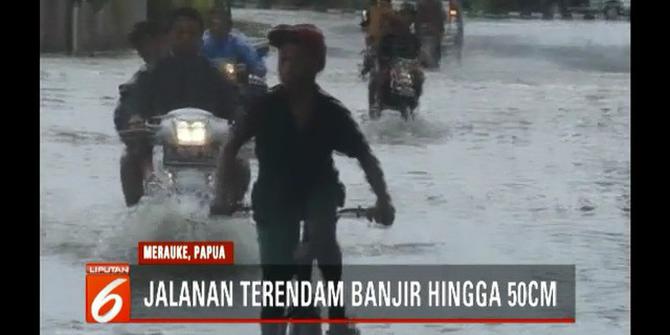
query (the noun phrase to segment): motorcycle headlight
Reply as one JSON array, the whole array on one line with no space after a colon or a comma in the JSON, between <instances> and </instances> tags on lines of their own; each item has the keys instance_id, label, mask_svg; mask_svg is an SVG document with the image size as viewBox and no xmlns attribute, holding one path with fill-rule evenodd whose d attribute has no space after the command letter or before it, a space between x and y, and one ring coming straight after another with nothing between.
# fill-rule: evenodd
<instances>
[{"instance_id":1,"label":"motorcycle headlight","mask_svg":"<svg viewBox=\"0 0 670 335\"><path fill-rule=\"evenodd\" d=\"M398 84L403 85L411 85L412 81L412 76L410 72L406 70L403 69L396 72L396 80Z\"/></svg>"},{"instance_id":2,"label":"motorcycle headlight","mask_svg":"<svg viewBox=\"0 0 670 335\"><path fill-rule=\"evenodd\" d=\"M234 64L228 63L224 63L226 64L221 64L219 67L219 71L227 78L230 80L235 80L236 76L236 69Z\"/></svg>"},{"instance_id":3,"label":"motorcycle headlight","mask_svg":"<svg viewBox=\"0 0 670 335\"><path fill-rule=\"evenodd\" d=\"M206 123L203 121L195 121L175 120L175 126L177 141L178 145L186 145L201 146L206 144L206 138L207 134Z\"/></svg>"},{"instance_id":4,"label":"motorcycle headlight","mask_svg":"<svg viewBox=\"0 0 670 335\"><path fill-rule=\"evenodd\" d=\"M234 75L236 71L235 70L235 65L233 64L227 63L229 64L226 64L224 69L227 75Z\"/></svg>"},{"instance_id":5,"label":"motorcycle headlight","mask_svg":"<svg viewBox=\"0 0 670 335\"><path fill-rule=\"evenodd\" d=\"M456 9L452 9L449 11L449 15L452 17L456 17L458 15L458 11Z\"/></svg>"}]
</instances>

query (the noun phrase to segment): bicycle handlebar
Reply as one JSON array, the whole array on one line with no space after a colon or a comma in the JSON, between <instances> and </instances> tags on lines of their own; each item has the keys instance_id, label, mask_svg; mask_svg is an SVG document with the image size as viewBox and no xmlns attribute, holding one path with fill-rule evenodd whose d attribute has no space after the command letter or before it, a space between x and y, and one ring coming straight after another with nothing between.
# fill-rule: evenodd
<instances>
[{"instance_id":1,"label":"bicycle handlebar","mask_svg":"<svg viewBox=\"0 0 670 335\"><path fill-rule=\"evenodd\" d=\"M373 216L374 207L365 208L361 206L356 207L350 207L337 210L338 216L345 216L355 218L359 218L363 217L369 220L372 220ZM243 205L236 208L234 212L242 212L247 213L252 211L252 207L247 205Z\"/></svg>"}]
</instances>

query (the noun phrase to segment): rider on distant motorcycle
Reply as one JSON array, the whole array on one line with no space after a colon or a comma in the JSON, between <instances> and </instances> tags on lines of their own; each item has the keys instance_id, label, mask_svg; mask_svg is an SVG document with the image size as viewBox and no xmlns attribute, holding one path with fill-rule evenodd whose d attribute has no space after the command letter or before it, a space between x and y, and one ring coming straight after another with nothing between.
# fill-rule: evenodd
<instances>
[{"instance_id":1,"label":"rider on distant motorcycle","mask_svg":"<svg viewBox=\"0 0 670 335\"><path fill-rule=\"evenodd\" d=\"M245 64L249 72L259 77L264 77L267 71L263 60L257 53L255 49L246 39L243 35L231 33L232 25L232 20L221 8L215 7L210 10L209 25L209 29L204 32L203 39L203 52L205 56L211 60L223 58L232 59L237 63L241 63Z\"/></svg>"},{"instance_id":2,"label":"rider on distant motorcycle","mask_svg":"<svg viewBox=\"0 0 670 335\"><path fill-rule=\"evenodd\" d=\"M201 55L202 34L204 26L200 13L191 8L176 9L169 23L171 44L169 55L161 59L133 84L133 100L125 102L123 108L129 119L140 125L151 117L163 115L173 110L188 107L199 108L210 112L218 117L229 120L235 119L238 102L238 93L236 87L225 79L211 64L207 58ZM148 170L144 169L139 175L124 175L122 170L122 182L127 205L132 206L136 204L144 193L143 182ZM145 161L151 156L150 146L139 155L128 158ZM238 161L239 172L249 170L244 161ZM249 176L240 175L240 178L246 178L248 183Z\"/></svg>"},{"instance_id":3,"label":"rider on distant motorcycle","mask_svg":"<svg viewBox=\"0 0 670 335\"><path fill-rule=\"evenodd\" d=\"M444 26L446 19L446 13L440 0L420 0L417 2L416 21L419 24L425 23L429 25L431 33L440 34L444 33Z\"/></svg>"},{"instance_id":4,"label":"rider on distant motorcycle","mask_svg":"<svg viewBox=\"0 0 670 335\"><path fill-rule=\"evenodd\" d=\"M164 32L160 30L159 26L153 22L145 21L135 24L127 39L143 60L144 64L133 76L129 81L119 86L119 100L114 111L114 123L117 131L122 131L137 126L141 119L137 117L131 118L134 106L137 102L136 86L139 81L145 80L149 70L153 68L160 58L164 57L166 49ZM152 146L148 143L133 141L125 141L126 147L120 161L120 174L125 201L128 206L132 206L138 202L143 192L141 188L144 170L150 168L151 161L146 159L150 154Z\"/></svg>"},{"instance_id":5,"label":"rider on distant motorcycle","mask_svg":"<svg viewBox=\"0 0 670 335\"><path fill-rule=\"evenodd\" d=\"M398 13L402 16L406 18L406 20L412 24L416 21L417 10L415 5L408 1L404 1Z\"/></svg>"},{"instance_id":6,"label":"rider on distant motorcycle","mask_svg":"<svg viewBox=\"0 0 670 335\"><path fill-rule=\"evenodd\" d=\"M363 67L361 75L366 75L374 66L374 59L377 48L382 37L387 33L388 27L388 22L392 17L396 15L393 10L390 0L374 0L375 3L370 7L367 13L369 18L366 23L366 38L365 36L366 49Z\"/></svg>"},{"instance_id":7,"label":"rider on distant motorcycle","mask_svg":"<svg viewBox=\"0 0 670 335\"><path fill-rule=\"evenodd\" d=\"M416 34L434 37L437 42L437 45L434 49L435 54L432 56L439 60L441 57L441 43L445 30L446 13L441 0L419 0L417 3L417 8L415 22Z\"/></svg>"},{"instance_id":8,"label":"rider on distant motorcycle","mask_svg":"<svg viewBox=\"0 0 670 335\"><path fill-rule=\"evenodd\" d=\"M402 21L408 25L408 29L413 24L416 13L414 6L407 2L403 4L399 11L394 10L390 0L374 0L369 9L365 11L366 16L366 20L361 22L361 26L365 28L366 36L365 40L368 51L364 63L364 67L361 74L364 75L371 70L373 63L376 51L385 35L390 34L395 22Z\"/></svg>"}]
</instances>

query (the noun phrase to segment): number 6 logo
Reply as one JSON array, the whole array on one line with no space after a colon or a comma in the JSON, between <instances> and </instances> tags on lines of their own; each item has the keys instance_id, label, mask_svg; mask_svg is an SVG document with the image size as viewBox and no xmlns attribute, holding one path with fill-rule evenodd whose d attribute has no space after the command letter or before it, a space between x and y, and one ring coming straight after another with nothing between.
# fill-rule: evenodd
<instances>
[{"instance_id":1,"label":"number 6 logo","mask_svg":"<svg viewBox=\"0 0 670 335\"><path fill-rule=\"evenodd\" d=\"M123 305L123 299L117 294L110 294L114 289L127 281L125 278L118 278L107 285L104 289L100 291L91 304L91 313L94 320L99 323L106 323L114 319L119 313ZM114 300L114 306L105 314L100 316L100 309L111 300Z\"/></svg>"},{"instance_id":2,"label":"number 6 logo","mask_svg":"<svg viewBox=\"0 0 670 335\"><path fill-rule=\"evenodd\" d=\"M90 323L109 323L128 322L130 318L130 283L128 274L113 274L96 272L92 273L88 272L86 276L86 321Z\"/></svg>"}]
</instances>

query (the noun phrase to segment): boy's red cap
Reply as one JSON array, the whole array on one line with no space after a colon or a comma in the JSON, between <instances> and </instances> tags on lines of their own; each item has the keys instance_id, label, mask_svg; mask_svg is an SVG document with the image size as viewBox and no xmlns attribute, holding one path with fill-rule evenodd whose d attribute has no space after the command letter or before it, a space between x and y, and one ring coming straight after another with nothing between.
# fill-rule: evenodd
<instances>
[{"instance_id":1,"label":"boy's red cap","mask_svg":"<svg viewBox=\"0 0 670 335\"><path fill-rule=\"evenodd\" d=\"M311 24L298 24L294 25L280 24L271 29L268 35L268 39L271 45L279 48L284 44L288 42L302 45L315 53L320 62L319 72L325 67L326 49L324 36L320 29Z\"/></svg>"}]
</instances>

